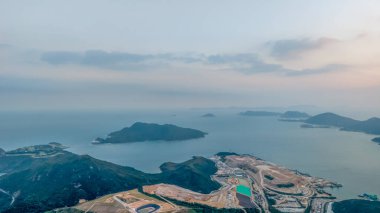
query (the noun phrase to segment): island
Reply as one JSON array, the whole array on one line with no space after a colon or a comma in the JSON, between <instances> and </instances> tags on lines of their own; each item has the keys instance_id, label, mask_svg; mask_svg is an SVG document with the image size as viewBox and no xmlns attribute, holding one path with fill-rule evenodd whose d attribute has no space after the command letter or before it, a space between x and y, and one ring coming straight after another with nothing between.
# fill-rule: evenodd
<instances>
[{"instance_id":1,"label":"island","mask_svg":"<svg viewBox=\"0 0 380 213\"><path fill-rule=\"evenodd\" d=\"M188 128L179 127L174 125L168 124L163 124L163 125L151 123L136 122L132 126L121 129L121 130L110 133L106 138L96 138L93 142L93 144L114 143L128 143L133 142L156 141L174 141L187 140L201 138L205 137L206 133L199 130Z\"/></svg>"},{"instance_id":2,"label":"island","mask_svg":"<svg viewBox=\"0 0 380 213\"><path fill-rule=\"evenodd\" d=\"M294 111L287 111L280 116L283 118L306 118L310 117L310 115L304 112Z\"/></svg>"},{"instance_id":3,"label":"island","mask_svg":"<svg viewBox=\"0 0 380 213\"><path fill-rule=\"evenodd\" d=\"M358 197L373 201L378 201L378 196L374 194L369 194L365 193L361 195L358 195Z\"/></svg>"},{"instance_id":4,"label":"island","mask_svg":"<svg viewBox=\"0 0 380 213\"><path fill-rule=\"evenodd\" d=\"M380 144L380 137L375 137L377 138L373 138L372 141Z\"/></svg>"},{"instance_id":5,"label":"island","mask_svg":"<svg viewBox=\"0 0 380 213\"><path fill-rule=\"evenodd\" d=\"M280 117L279 121L303 121L311 116L306 113L297 111L287 111L283 113L278 112L264 111L252 111L248 110L248 111L238 113L240 114L238 115L247 116L254 116L258 117L260 116L265 117L263 116L274 117Z\"/></svg>"},{"instance_id":6,"label":"island","mask_svg":"<svg viewBox=\"0 0 380 213\"><path fill-rule=\"evenodd\" d=\"M246 116L279 116L283 114L281 113L276 112L262 111L246 111L244 112L240 112L239 115Z\"/></svg>"},{"instance_id":7,"label":"island","mask_svg":"<svg viewBox=\"0 0 380 213\"><path fill-rule=\"evenodd\" d=\"M207 118L217 117L214 115L216 114L210 113L205 113L207 114L202 115L202 117Z\"/></svg>"},{"instance_id":8,"label":"island","mask_svg":"<svg viewBox=\"0 0 380 213\"><path fill-rule=\"evenodd\" d=\"M309 119L310 115L304 112L294 111L287 111L281 115L279 121L294 122L298 122L305 121L308 117Z\"/></svg>"},{"instance_id":9,"label":"island","mask_svg":"<svg viewBox=\"0 0 380 213\"><path fill-rule=\"evenodd\" d=\"M324 113L311 117L304 121L307 124L319 126L325 126L336 127L344 131L348 131L361 132L369 134L380 135L380 118L374 117L367 120L361 121L357 120L347 117L328 112Z\"/></svg>"}]
</instances>

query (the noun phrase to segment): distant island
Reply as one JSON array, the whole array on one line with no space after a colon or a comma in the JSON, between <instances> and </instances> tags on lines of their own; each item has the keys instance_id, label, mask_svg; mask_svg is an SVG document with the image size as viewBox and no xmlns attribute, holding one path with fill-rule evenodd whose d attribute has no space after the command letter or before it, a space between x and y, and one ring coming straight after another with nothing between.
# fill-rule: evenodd
<instances>
[{"instance_id":1,"label":"distant island","mask_svg":"<svg viewBox=\"0 0 380 213\"><path fill-rule=\"evenodd\" d=\"M203 115L202 116L202 117L207 118L217 117L213 114L211 113L207 113Z\"/></svg>"},{"instance_id":2,"label":"distant island","mask_svg":"<svg viewBox=\"0 0 380 213\"><path fill-rule=\"evenodd\" d=\"M378 201L378 196L375 194L371 194L363 193L365 194L358 195L358 197L366 199L372 201Z\"/></svg>"},{"instance_id":3,"label":"distant island","mask_svg":"<svg viewBox=\"0 0 380 213\"><path fill-rule=\"evenodd\" d=\"M136 122L132 126L124 128L121 130L110 133L106 138L98 138L94 140L93 144L112 143L127 143L132 142L155 141L176 141L194 139L205 137L206 133L199 130L188 128L179 127L171 124L165 124L161 125L159 124L149 123Z\"/></svg>"},{"instance_id":4,"label":"distant island","mask_svg":"<svg viewBox=\"0 0 380 213\"><path fill-rule=\"evenodd\" d=\"M375 137L377 138L373 138L372 141L380 144L380 137Z\"/></svg>"},{"instance_id":5,"label":"distant island","mask_svg":"<svg viewBox=\"0 0 380 213\"><path fill-rule=\"evenodd\" d=\"M304 112L294 111L286 111L285 113L281 114L279 121L296 122L304 121L305 120L310 117L310 115Z\"/></svg>"},{"instance_id":6,"label":"distant island","mask_svg":"<svg viewBox=\"0 0 380 213\"><path fill-rule=\"evenodd\" d=\"M263 111L252 111L248 110L248 111L238 113L240 114L238 115L247 116L255 116L260 117L258 116L265 117L263 116L276 117L280 117L279 121L291 121L289 122L296 121L303 121L311 116L304 112L294 111L287 111L283 113L279 112Z\"/></svg>"},{"instance_id":7,"label":"distant island","mask_svg":"<svg viewBox=\"0 0 380 213\"><path fill-rule=\"evenodd\" d=\"M281 113L276 112L262 111L246 111L244 112L240 112L239 115L246 116L279 116L283 114Z\"/></svg>"},{"instance_id":8,"label":"distant island","mask_svg":"<svg viewBox=\"0 0 380 213\"><path fill-rule=\"evenodd\" d=\"M319 114L314 116L310 116L310 115L304 112L294 111L287 111L283 113L266 111L247 111L239 113L239 115L246 116L266 116L281 117L277 120L281 121L292 122L303 122L300 128L329 128L334 127L338 128L343 131L363 132L364 133L376 135L380 135L380 118L375 117L362 121L343 116L329 112ZM380 144L380 137L377 137L371 140Z\"/></svg>"},{"instance_id":9,"label":"distant island","mask_svg":"<svg viewBox=\"0 0 380 213\"><path fill-rule=\"evenodd\" d=\"M333 113L327 112L328 113L324 113L311 117L304 121L307 124L315 125L320 126L326 126L337 127L344 131L348 131L361 132L369 134L380 135L380 118L378 118L374 117L364 121L361 121L346 117L338 115Z\"/></svg>"},{"instance_id":10,"label":"distant island","mask_svg":"<svg viewBox=\"0 0 380 213\"><path fill-rule=\"evenodd\" d=\"M287 111L280 116L283 118L306 118L310 117L310 115L304 112L294 111Z\"/></svg>"}]
</instances>

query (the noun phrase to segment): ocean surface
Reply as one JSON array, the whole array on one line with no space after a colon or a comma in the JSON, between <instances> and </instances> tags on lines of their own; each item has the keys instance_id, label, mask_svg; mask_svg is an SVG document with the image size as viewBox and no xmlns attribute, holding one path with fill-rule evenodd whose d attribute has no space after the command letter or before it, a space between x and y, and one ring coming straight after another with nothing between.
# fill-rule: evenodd
<instances>
[{"instance_id":1,"label":"ocean surface","mask_svg":"<svg viewBox=\"0 0 380 213\"><path fill-rule=\"evenodd\" d=\"M209 111L199 110L164 111L130 111L126 112L112 111L86 112L82 111L50 112L0 112L0 147L9 150L28 145L44 144L52 141L59 142L70 147L69 151L79 154L88 154L96 158L131 167L150 173L159 172L159 166L166 161L181 162L187 160L196 155L208 157L220 151L227 151L250 154L283 166L343 184L343 188L333 190L332 193L340 199L356 198L358 194L367 193L380 195L380 146L370 140L375 136L358 133L340 131L336 129L310 129L300 128L300 123L279 121L274 117L248 117L238 115L238 109ZM136 121L160 123L169 123L185 127L195 128L209 133L205 138L193 140L173 142L146 142L123 144L92 145L91 141L97 137L103 137L109 133L131 125ZM217 116L213 118L204 118L200 115L211 112Z\"/></svg>"}]
</instances>

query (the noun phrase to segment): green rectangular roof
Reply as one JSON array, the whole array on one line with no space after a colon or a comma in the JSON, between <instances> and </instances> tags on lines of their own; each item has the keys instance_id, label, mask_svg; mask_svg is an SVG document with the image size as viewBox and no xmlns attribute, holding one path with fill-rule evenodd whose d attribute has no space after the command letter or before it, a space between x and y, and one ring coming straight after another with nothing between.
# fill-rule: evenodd
<instances>
[{"instance_id":1,"label":"green rectangular roof","mask_svg":"<svg viewBox=\"0 0 380 213\"><path fill-rule=\"evenodd\" d=\"M243 185L238 185L236 189L237 191L237 193L239 193L243 195L245 195L249 197L251 196L251 192L250 188Z\"/></svg>"}]
</instances>

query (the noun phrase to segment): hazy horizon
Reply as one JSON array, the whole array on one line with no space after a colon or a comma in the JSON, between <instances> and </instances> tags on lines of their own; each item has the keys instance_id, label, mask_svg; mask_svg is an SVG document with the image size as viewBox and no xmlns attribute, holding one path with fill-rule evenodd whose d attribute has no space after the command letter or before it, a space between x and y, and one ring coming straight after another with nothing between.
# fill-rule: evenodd
<instances>
[{"instance_id":1,"label":"hazy horizon","mask_svg":"<svg viewBox=\"0 0 380 213\"><path fill-rule=\"evenodd\" d=\"M269 107L314 106L331 111L360 111L380 117L380 73L378 69L380 63L380 2L373 0L362 2L350 0L308 2L299 0L285 1L183 1L60 1L48 2L32 1L22 2L5 0L0 2L0 92L1 110L114 109L149 109L228 107Z\"/></svg>"}]
</instances>

